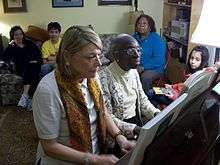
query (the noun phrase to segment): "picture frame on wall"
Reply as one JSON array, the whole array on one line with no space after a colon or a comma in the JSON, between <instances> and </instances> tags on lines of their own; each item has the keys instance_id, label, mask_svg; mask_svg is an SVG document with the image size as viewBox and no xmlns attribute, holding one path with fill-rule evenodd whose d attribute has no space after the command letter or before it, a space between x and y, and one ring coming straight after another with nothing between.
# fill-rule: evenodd
<instances>
[{"instance_id":1,"label":"picture frame on wall","mask_svg":"<svg viewBox=\"0 0 220 165\"><path fill-rule=\"evenodd\" d=\"M98 4L99 6L102 5L132 5L132 0L98 0Z\"/></svg>"},{"instance_id":2,"label":"picture frame on wall","mask_svg":"<svg viewBox=\"0 0 220 165\"><path fill-rule=\"evenodd\" d=\"M52 7L54 8L69 7L83 7L84 5L84 0L52 0Z\"/></svg>"},{"instance_id":3,"label":"picture frame on wall","mask_svg":"<svg viewBox=\"0 0 220 165\"><path fill-rule=\"evenodd\" d=\"M26 1L27 0L3 0L3 3L4 13L10 13L23 12L27 12Z\"/></svg>"}]
</instances>

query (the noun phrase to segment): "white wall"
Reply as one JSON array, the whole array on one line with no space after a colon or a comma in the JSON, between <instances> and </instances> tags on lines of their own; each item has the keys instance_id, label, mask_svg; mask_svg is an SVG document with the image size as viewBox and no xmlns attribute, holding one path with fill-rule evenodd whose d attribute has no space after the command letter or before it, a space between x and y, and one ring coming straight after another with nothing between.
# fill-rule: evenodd
<instances>
[{"instance_id":1,"label":"white wall","mask_svg":"<svg viewBox=\"0 0 220 165\"><path fill-rule=\"evenodd\" d=\"M145 14L150 15L154 20L156 24L156 28L157 32L160 32L160 30L162 27L163 11L163 1L165 0L139 0L139 8L137 9L142 10L143 10Z\"/></svg>"},{"instance_id":2,"label":"white wall","mask_svg":"<svg viewBox=\"0 0 220 165\"><path fill-rule=\"evenodd\" d=\"M28 12L24 13L4 13L3 8L2 1L0 1L0 33L6 36L10 36L8 34L11 26L16 25L20 25L25 31L29 24L36 25L45 28L50 21L57 21L61 23L64 32L68 27L74 24L82 25L86 25L91 24L95 27L96 32L101 33L120 33L125 32L129 33L131 30L128 25L128 12L132 10L132 6L98 6L97 3L98 0L84 0L84 7L66 8L52 8L52 0L26 0ZM143 10L147 14L151 15L154 19L156 23L158 32L162 25L162 12L163 0L139 0L139 10Z\"/></svg>"}]
</instances>

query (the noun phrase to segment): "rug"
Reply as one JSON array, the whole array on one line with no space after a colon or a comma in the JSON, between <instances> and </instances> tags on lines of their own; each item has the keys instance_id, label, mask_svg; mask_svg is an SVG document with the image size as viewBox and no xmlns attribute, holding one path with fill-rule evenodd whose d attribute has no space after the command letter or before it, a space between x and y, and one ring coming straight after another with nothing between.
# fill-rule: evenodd
<instances>
[{"instance_id":1,"label":"rug","mask_svg":"<svg viewBox=\"0 0 220 165\"><path fill-rule=\"evenodd\" d=\"M3 165L31 165L35 163L35 158L38 140L37 135L34 124L32 112L29 112L17 107L11 107L0 107L0 164Z\"/></svg>"}]
</instances>

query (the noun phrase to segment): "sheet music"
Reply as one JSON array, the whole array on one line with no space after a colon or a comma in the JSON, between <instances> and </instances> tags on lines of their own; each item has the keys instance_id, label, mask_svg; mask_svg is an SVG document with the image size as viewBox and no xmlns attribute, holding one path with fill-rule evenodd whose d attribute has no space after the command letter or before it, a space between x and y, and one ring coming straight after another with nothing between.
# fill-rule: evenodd
<instances>
[{"instance_id":1,"label":"sheet music","mask_svg":"<svg viewBox=\"0 0 220 165\"><path fill-rule=\"evenodd\" d=\"M215 91L220 97L220 82L216 85L215 86L212 90Z\"/></svg>"},{"instance_id":2,"label":"sheet music","mask_svg":"<svg viewBox=\"0 0 220 165\"><path fill-rule=\"evenodd\" d=\"M185 93L178 98L161 112L154 118L144 125L141 130L136 146L132 153L131 157L129 160L129 161L128 165L137 165L141 164L142 160L143 160L144 152L146 148L153 140L156 137L159 130L161 124L163 124L167 117L169 117L172 113L172 118L169 119L169 123L167 123L167 126L174 122L183 106L186 104L187 100L187 94Z\"/></svg>"},{"instance_id":3,"label":"sheet music","mask_svg":"<svg viewBox=\"0 0 220 165\"><path fill-rule=\"evenodd\" d=\"M183 91L186 92L189 94L189 99L191 99L195 97L203 92L209 87L210 87L211 83L213 79L213 78L217 72L215 71L217 70L208 69L205 69L198 71L191 75L184 83L184 84L186 87L187 88Z\"/></svg>"}]
</instances>

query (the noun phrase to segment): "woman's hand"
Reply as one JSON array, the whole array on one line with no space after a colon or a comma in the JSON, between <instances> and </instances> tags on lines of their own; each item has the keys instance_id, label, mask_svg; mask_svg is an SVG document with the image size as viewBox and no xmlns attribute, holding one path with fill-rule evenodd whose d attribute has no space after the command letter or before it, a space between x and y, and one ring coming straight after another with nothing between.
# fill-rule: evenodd
<instances>
[{"instance_id":1,"label":"woman's hand","mask_svg":"<svg viewBox=\"0 0 220 165\"><path fill-rule=\"evenodd\" d=\"M173 92L166 93L165 96L167 96L169 99L174 100L180 95L175 91L171 91Z\"/></svg>"},{"instance_id":2,"label":"woman's hand","mask_svg":"<svg viewBox=\"0 0 220 165\"><path fill-rule=\"evenodd\" d=\"M53 55L50 55L47 59L49 63L55 63L56 59L56 58L55 54L51 54Z\"/></svg>"},{"instance_id":3,"label":"woman's hand","mask_svg":"<svg viewBox=\"0 0 220 165\"><path fill-rule=\"evenodd\" d=\"M9 42L9 46L10 45L14 46L16 44L15 41L16 40L12 40Z\"/></svg>"},{"instance_id":4,"label":"woman's hand","mask_svg":"<svg viewBox=\"0 0 220 165\"><path fill-rule=\"evenodd\" d=\"M135 142L127 140L127 138L126 137L122 135L118 135L116 138L116 140L120 147L122 152L125 153L126 153L135 147L136 143L135 145Z\"/></svg>"},{"instance_id":5,"label":"woman's hand","mask_svg":"<svg viewBox=\"0 0 220 165\"><path fill-rule=\"evenodd\" d=\"M172 85L168 84L165 84L165 88L171 90L173 90Z\"/></svg>"},{"instance_id":6,"label":"woman's hand","mask_svg":"<svg viewBox=\"0 0 220 165\"><path fill-rule=\"evenodd\" d=\"M102 164L107 165L112 165L116 163L119 159L113 155L112 154L106 155L108 154L98 155L92 154L88 156L89 162L89 164L94 165L104 165Z\"/></svg>"},{"instance_id":7,"label":"woman's hand","mask_svg":"<svg viewBox=\"0 0 220 165\"><path fill-rule=\"evenodd\" d=\"M165 87L167 91L166 90L165 96L169 97L167 98L174 100L172 99L175 92L175 91L172 87L172 85L166 84L165 83Z\"/></svg>"}]
</instances>

